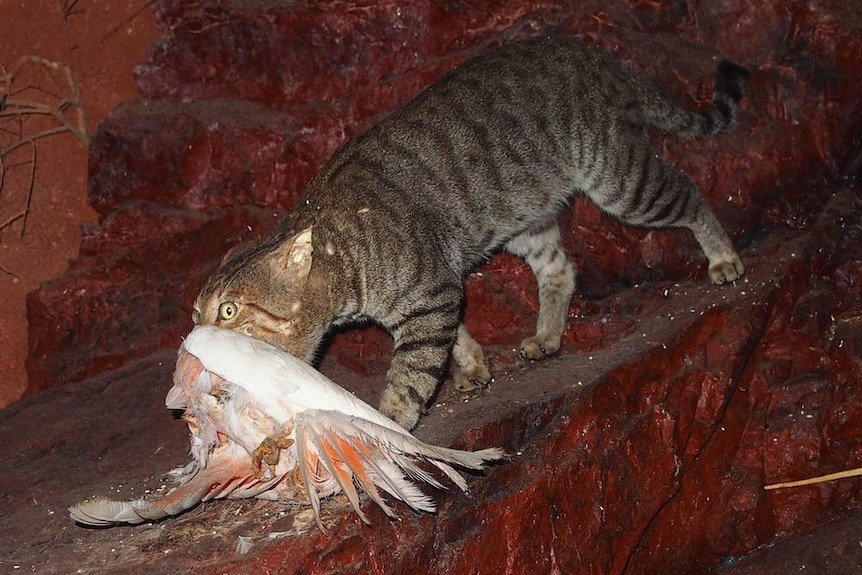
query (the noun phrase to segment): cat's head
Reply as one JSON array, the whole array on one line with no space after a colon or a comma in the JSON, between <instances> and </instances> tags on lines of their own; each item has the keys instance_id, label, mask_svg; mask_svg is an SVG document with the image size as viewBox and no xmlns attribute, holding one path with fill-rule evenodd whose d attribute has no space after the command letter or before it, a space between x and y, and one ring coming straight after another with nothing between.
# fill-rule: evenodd
<instances>
[{"instance_id":1,"label":"cat's head","mask_svg":"<svg viewBox=\"0 0 862 575\"><path fill-rule=\"evenodd\" d=\"M275 234L261 244L243 244L227 254L217 270L209 277L194 304L193 317L194 324L213 325L236 330L269 343L303 359L310 361L324 333L330 318L323 317L321 304L325 302L327 288L323 279L312 271L312 228L308 227L296 234Z\"/></svg>"}]
</instances>

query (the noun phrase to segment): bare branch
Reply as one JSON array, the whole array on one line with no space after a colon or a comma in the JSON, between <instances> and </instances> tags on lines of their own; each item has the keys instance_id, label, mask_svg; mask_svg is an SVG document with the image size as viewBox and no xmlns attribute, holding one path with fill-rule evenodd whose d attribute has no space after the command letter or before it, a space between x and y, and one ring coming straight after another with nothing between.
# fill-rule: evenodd
<instances>
[{"instance_id":1,"label":"bare branch","mask_svg":"<svg viewBox=\"0 0 862 575\"><path fill-rule=\"evenodd\" d=\"M87 147L90 140L88 122L80 88L71 66L71 57L75 47L72 43L69 28L69 18L83 12L78 8L79 0L60 0L59 7L63 22L63 31L66 47L65 62L55 62L36 55L26 55L19 58L9 73L0 65L0 135L12 136L13 142L5 147L0 146L0 193L7 181L6 175L11 166L22 165L27 162L9 164L5 158L25 146L30 145L29 176L23 209L0 224L0 232L21 219L20 237L23 238L32 204L36 181L38 150L38 142L44 138L68 132ZM28 84L22 87L15 85L31 67L47 70L65 95L61 95L40 85ZM56 123L56 127L41 130L27 135L28 119L39 116L47 117ZM20 95L37 92L34 97L47 101L36 101ZM0 270L12 274L0 265Z\"/></svg>"},{"instance_id":2,"label":"bare branch","mask_svg":"<svg viewBox=\"0 0 862 575\"><path fill-rule=\"evenodd\" d=\"M155 4L156 0L148 0L142 4L140 8L124 20L113 27L100 39L104 42L115 34L124 26L135 19L144 11L154 4Z\"/></svg>"},{"instance_id":3,"label":"bare branch","mask_svg":"<svg viewBox=\"0 0 862 575\"><path fill-rule=\"evenodd\" d=\"M19 279L17 275L1 264L0 265L0 272L6 273L7 274L11 276L17 280Z\"/></svg>"},{"instance_id":4,"label":"bare branch","mask_svg":"<svg viewBox=\"0 0 862 575\"><path fill-rule=\"evenodd\" d=\"M65 101L52 108L46 105L32 102L20 102L12 100L6 108L11 110L4 112L0 112L0 119L7 117L20 117L32 115L45 115L50 116L60 125L60 129L50 132L55 133L67 131L73 135L86 146L89 144L89 137L85 126L83 130L80 125L73 124L62 112L70 105L75 105ZM12 148L0 151L0 154L7 154Z\"/></svg>"},{"instance_id":5,"label":"bare branch","mask_svg":"<svg viewBox=\"0 0 862 575\"><path fill-rule=\"evenodd\" d=\"M83 106L79 83L77 81L71 67L71 54L73 50L69 30L69 18L73 15L83 12L76 9L79 0L64 0L63 5L63 23L64 35L66 43L66 62L63 70L67 83L72 90L73 94L73 101L78 103L76 107L78 118L78 126L83 136L86 138L85 145L89 142L88 129L88 124L85 107Z\"/></svg>"},{"instance_id":6,"label":"bare branch","mask_svg":"<svg viewBox=\"0 0 862 575\"><path fill-rule=\"evenodd\" d=\"M34 140L30 140L32 153L31 160L31 169L27 196L25 206L23 213L21 232L20 233L19 238L23 238L25 231L32 201L33 192L35 187L37 160L37 150L38 148Z\"/></svg>"},{"instance_id":7,"label":"bare branch","mask_svg":"<svg viewBox=\"0 0 862 575\"><path fill-rule=\"evenodd\" d=\"M4 187L5 176L7 169L5 162L3 159L3 155L4 154L0 153L0 193L1 195Z\"/></svg>"},{"instance_id":8,"label":"bare branch","mask_svg":"<svg viewBox=\"0 0 862 575\"><path fill-rule=\"evenodd\" d=\"M4 150L0 151L0 157L5 156L16 150L29 144L33 144L38 140L42 138L67 132L70 132L67 128L62 126L40 132L21 140L10 146Z\"/></svg>"},{"instance_id":9,"label":"bare branch","mask_svg":"<svg viewBox=\"0 0 862 575\"><path fill-rule=\"evenodd\" d=\"M0 145L0 195L5 188L7 171L12 167L22 165L28 162L10 163L5 160L8 156L26 145L30 145L29 176L23 209L0 223L0 232L21 220L20 238L24 237L32 204L36 182L38 147L37 143L44 138L64 133L70 133L86 147L90 141L89 125L80 87L71 65L73 51L77 48L72 43L68 19L83 12L78 6L80 0L60 0L59 5L63 23L63 33L66 47L65 62L55 62L36 55L29 55L19 58L10 72L0 65L0 135L7 141L12 137L12 143L4 148ZM50 72L57 93L41 85L29 84L19 88L13 84L20 81L28 67L42 68ZM40 116L49 117L58 126L27 134L28 120ZM17 275L0 264L0 271L17 279ZM26 93L46 101L35 101L29 97L15 97ZM141 10L149 6L149 1Z\"/></svg>"},{"instance_id":10,"label":"bare branch","mask_svg":"<svg viewBox=\"0 0 862 575\"><path fill-rule=\"evenodd\" d=\"M16 221L25 216L25 212L23 211L9 218L0 225L0 231L1 231Z\"/></svg>"}]
</instances>

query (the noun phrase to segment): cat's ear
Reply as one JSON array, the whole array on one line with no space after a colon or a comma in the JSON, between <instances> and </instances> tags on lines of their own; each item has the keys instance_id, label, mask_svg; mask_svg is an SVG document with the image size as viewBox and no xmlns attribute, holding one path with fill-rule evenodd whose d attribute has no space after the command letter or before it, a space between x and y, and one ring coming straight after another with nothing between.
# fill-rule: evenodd
<instances>
[{"instance_id":1,"label":"cat's ear","mask_svg":"<svg viewBox=\"0 0 862 575\"><path fill-rule=\"evenodd\" d=\"M303 278L307 276L310 270L312 261L312 227L310 226L285 241L274 251L271 263L274 272L288 274L293 277Z\"/></svg>"}]
</instances>

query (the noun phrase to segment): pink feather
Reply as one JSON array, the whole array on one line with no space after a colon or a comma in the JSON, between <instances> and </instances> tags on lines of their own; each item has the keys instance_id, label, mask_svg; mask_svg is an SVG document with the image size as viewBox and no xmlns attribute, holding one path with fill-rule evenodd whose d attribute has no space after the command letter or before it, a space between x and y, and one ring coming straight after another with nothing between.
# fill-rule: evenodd
<instances>
[{"instance_id":1,"label":"pink feather","mask_svg":"<svg viewBox=\"0 0 862 575\"><path fill-rule=\"evenodd\" d=\"M178 485L166 494L127 502L96 498L70 507L71 518L81 524L99 526L157 520L181 513L209 499L252 497L310 503L320 528L320 499L342 491L365 523L369 520L360 507L360 487L390 518L395 516L383 493L418 511L435 512L434 500L419 489L417 482L443 488L433 474L418 465L423 461L440 471L465 492L468 487L456 467L479 471L489 462L505 458L504 451L494 448L470 452L437 447L423 442L303 362L263 342L234 331L201 325L193 329L180 349L172 388L167 392L166 405L172 409L183 409L190 429L192 461L176 475ZM252 456L263 441L280 441L276 462L267 464L256 476Z\"/></svg>"}]
</instances>

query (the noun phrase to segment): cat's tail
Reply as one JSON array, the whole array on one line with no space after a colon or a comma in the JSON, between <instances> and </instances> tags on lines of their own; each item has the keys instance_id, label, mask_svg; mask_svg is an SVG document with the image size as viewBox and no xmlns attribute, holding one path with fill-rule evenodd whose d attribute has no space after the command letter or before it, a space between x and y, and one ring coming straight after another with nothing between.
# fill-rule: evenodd
<instances>
[{"instance_id":1,"label":"cat's tail","mask_svg":"<svg viewBox=\"0 0 862 575\"><path fill-rule=\"evenodd\" d=\"M642 118L644 122L660 130L686 138L705 138L733 129L736 124L738 105L743 96L746 84L750 74L744 67L727 60L719 62L715 77L715 83L711 106L700 111L692 111L679 107L655 93L645 94L642 103Z\"/></svg>"}]
</instances>

